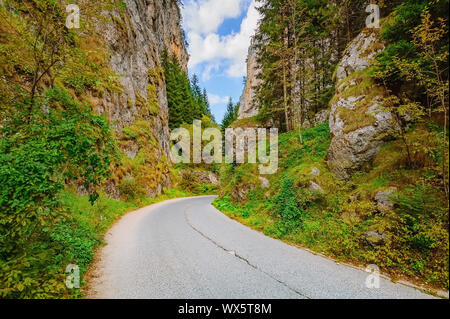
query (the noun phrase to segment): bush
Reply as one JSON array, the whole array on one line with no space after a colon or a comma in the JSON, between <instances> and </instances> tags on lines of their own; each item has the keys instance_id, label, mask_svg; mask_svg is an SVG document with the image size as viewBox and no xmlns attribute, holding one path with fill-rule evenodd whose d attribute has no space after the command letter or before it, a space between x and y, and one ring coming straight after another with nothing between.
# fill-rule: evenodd
<instances>
[{"instance_id":1,"label":"bush","mask_svg":"<svg viewBox=\"0 0 450 319\"><path fill-rule=\"evenodd\" d=\"M270 200L274 208L281 218L283 230L284 232L288 232L292 230L300 225L302 221L303 213L297 205L297 197L293 189L294 180L291 178L286 178L281 181L281 191Z\"/></svg>"},{"instance_id":2,"label":"bush","mask_svg":"<svg viewBox=\"0 0 450 319\"><path fill-rule=\"evenodd\" d=\"M145 189L141 187L139 183L137 183L135 179L131 177L129 178L125 178L120 181L119 189L120 193L124 196L129 200L133 200L143 196L145 196Z\"/></svg>"},{"instance_id":3,"label":"bush","mask_svg":"<svg viewBox=\"0 0 450 319\"><path fill-rule=\"evenodd\" d=\"M189 171L186 171L182 173L181 183L180 181L179 187L189 192L193 192L197 190L197 188L199 185L200 181L198 177L193 173Z\"/></svg>"},{"instance_id":4,"label":"bush","mask_svg":"<svg viewBox=\"0 0 450 319\"><path fill-rule=\"evenodd\" d=\"M22 269L41 267L48 268L37 258L28 256L32 250L44 248L51 239L48 235L60 221L67 219L68 211L61 204L58 194L68 182L81 182L90 193L91 203L96 197L95 188L109 175L109 165L114 152L114 146L108 124L104 118L93 115L89 106L78 104L64 89L57 88L46 91L44 98L38 100L31 110L30 117L24 115L23 110L31 107L25 103L17 103L16 110L8 121L4 121L0 134L0 182L2 186L0 192L0 237L2 241L0 248L0 264L8 269L14 265L22 265ZM27 296L34 287L43 293L38 286L42 285L42 280L28 281L28 285L13 287L6 283L15 274L2 271L0 275L1 286L6 288L0 292L3 297ZM28 270L16 272L23 275L27 274ZM49 254L54 253L48 249Z\"/></svg>"}]
</instances>

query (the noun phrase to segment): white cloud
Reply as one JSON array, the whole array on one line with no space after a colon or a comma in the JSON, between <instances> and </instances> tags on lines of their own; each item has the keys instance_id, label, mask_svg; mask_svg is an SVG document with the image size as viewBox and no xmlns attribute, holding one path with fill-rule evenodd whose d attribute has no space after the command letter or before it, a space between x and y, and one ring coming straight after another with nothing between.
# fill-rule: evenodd
<instances>
[{"instance_id":1,"label":"white cloud","mask_svg":"<svg viewBox=\"0 0 450 319\"><path fill-rule=\"evenodd\" d=\"M229 98L230 97L226 96L221 97L221 96L209 93L208 94L208 99L211 105L215 105L217 104L224 103L228 102Z\"/></svg>"},{"instance_id":2,"label":"white cloud","mask_svg":"<svg viewBox=\"0 0 450 319\"><path fill-rule=\"evenodd\" d=\"M185 8L183 13L188 34L190 56L189 67L193 68L199 64L206 63L204 77L208 78L213 70L218 71L217 64L223 64L226 69L225 74L231 77L240 77L246 75L246 59L251 37L254 35L260 15L255 6L255 0L252 0L248 8L247 13L241 24L239 32L223 36L215 33L226 17L232 17L232 13L239 17L242 3L248 3L248 0L202 0L198 2L191 1ZM203 10L208 9L209 15L218 20L211 20L202 15ZM197 8L200 13L196 20L193 8ZM236 12L236 8L240 9Z\"/></svg>"},{"instance_id":3,"label":"white cloud","mask_svg":"<svg viewBox=\"0 0 450 319\"><path fill-rule=\"evenodd\" d=\"M211 73L216 72L218 72L220 69L220 63L218 62L214 63L209 63L205 66L201 76L203 81L207 81L211 79Z\"/></svg>"},{"instance_id":4,"label":"white cloud","mask_svg":"<svg viewBox=\"0 0 450 319\"><path fill-rule=\"evenodd\" d=\"M184 4L183 11L183 19L186 26L190 31L200 34L207 34L216 31L226 18L237 18L242 13L242 4L247 0L190 0Z\"/></svg>"}]
</instances>

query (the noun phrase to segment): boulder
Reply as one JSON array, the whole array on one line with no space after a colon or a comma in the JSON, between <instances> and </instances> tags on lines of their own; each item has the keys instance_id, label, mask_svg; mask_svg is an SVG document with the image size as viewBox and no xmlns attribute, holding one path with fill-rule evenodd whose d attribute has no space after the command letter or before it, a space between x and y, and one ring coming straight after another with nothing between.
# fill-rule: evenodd
<instances>
[{"instance_id":1,"label":"boulder","mask_svg":"<svg viewBox=\"0 0 450 319\"><path fill-rule=\"evenodd\" d=\"M379 191L375 196L375 200L377 204L378 209L381 211L389 210L393 208L394 207L394 203L392 202L395 192L397 192L397 188L396 187L392 187L384 191Z\"/></svg>"},{"instance_id":2,"label":"boulder","mask_svg":"<svg viewBox=\"0 0 450 319\"><path fill-rule=\"evenodd\" d=\"M311 170L310 174L315 176L319 176L321 175L321 171L317 168L315 167Z\"/></svg>"},{"instance_id":3,"label":"boulder","mask_svg":"<svg viewBox=\"0 0 450 319\"><path fill-rule=\"evenodd\" d=\"M377 246L384 245L388 239L388 236L383 232L376 230L378 231L369 231L364 234L364 238L367 243L372 246Z\"/></svg>"},{"instance_id":4,"label":"boulder","mask_svg":"<svg viewBox=\"0 0 450 319\"><path fill-rule=\"evenodd\" d=\"M310 185L308 189L309 191L314 192L324 193L324 191L321 186L316 183L312 181L310 181Z\"/></svg>"},{"instance_id":5,"label":"boulder","mask_svg":"<svg viewBox=\"0 0 450 319\"><path fill-rule=\"evenodd\" d=\"M358 36L349 46L336 72L336 93L330 103L331 109L329 120L330 131L332 139L327 159L329 168L339 179L348 179L354 171L359 170L363 164L370 162L377 153L388 137L386 133L392 130L393 126L392 115L382 110L381 105L387 94L385 90L374 82L369 73L363 71L372 65L375 54L385 47L378 36L378 32L371 29L362 31Z\"/></svg>"}]
</instances>

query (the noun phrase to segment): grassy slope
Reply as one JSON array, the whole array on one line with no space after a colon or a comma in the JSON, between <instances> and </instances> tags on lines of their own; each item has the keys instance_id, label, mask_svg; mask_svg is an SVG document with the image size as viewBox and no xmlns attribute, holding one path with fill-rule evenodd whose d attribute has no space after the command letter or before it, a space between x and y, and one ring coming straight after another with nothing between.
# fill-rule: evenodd
<instances>
[{"instance_id":1,"label":"grassy slope","mask_svg":"<svg viewBox=\"0 0 450 319\"><path fill-rule=\"evenodd\" d=\"M216 207L235 219L268 235L295 245L299 245L341 260L361 264L376 264L395 278L403 276L438 287L448 288L448 213L442 192L434 186L439 180L435 162L425 163L422 168L406 169L402 167L403 155L400 142L389 142L379 153L372 164L346 182L340 182L328 171L325 159L330 142L328 123L303 132L304 144L300 144L297 132L291 132L281 135L279 141L280 167L276 175L268 176L270 187L265 190L258 179L256 167L249 164L235 167L227 166L223 169L221 197L215 200ZM397 187L398 191L395 209L391 211L378 209L374 201L376 192L390 187ZM384 244L370 246L363 235L369 231L381 231L389 237ZM311 180L321 186L324 193L308 190ZM414 139L414 134L425 134L420 127L408 134ZM239 195L235 189L248 190L246 199ZM320 169L320 176L311 175L312 168Z\"/></svg>"}]
</instances>

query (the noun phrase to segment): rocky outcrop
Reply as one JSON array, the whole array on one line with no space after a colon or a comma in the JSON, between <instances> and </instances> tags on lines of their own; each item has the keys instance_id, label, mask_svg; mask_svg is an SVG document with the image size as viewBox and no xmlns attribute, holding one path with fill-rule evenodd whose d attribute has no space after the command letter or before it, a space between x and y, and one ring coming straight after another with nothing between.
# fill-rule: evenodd
<instances>
[{"instance_id":1,"label":"rocky outcrop","mask_svg":"<svg viewBox=\"0 0 450 319\"><path fill-rule=\"evenodd\" d=\"M308 188L309 191L314 192L324 193L324 191L321 186L314 182L315 181L310 181L310 186Z\"/></svg>"},{"instance_id":2,"label":"rocky outcrop","mask_svg":"<svg viewBox=\"0 0 450 319\"><path fill-rule=\"evenodd\" d=\"M250 46L247 59L247 75L244 90L240 100L240 107L238 113L238 118L241 119L252 117L257 115L259 111L259 107L255 98L256 93L255 89L262 81L257 77L260 72L260 68L257 62L257 52L253 42Z\"/></svg>"},{"instance_id":3,"label":"rocky outcrop","mask_svg":"<svg viewBox=\"0 0 450 319\"><path fill-rule=\"evenodd\" d=\"M168 150L168 129L167 125L168 113L165 85L162 80L161 59L164 50L177 56L182 67L186 70L188 57L184 42L184 37L179 24L181 18L178 6L175 1L150 0L126 0L126 9L124 14L116 11L110 12L112 22L102 26L106 41L111 53L110 64L113 71L118 74L120 83L123 88L122 92L106 96L101 112L108 114L110 119L119 130L129 125L140 115L153 122L154 133L160 138L163 148ZM159 106L158 114L154 117L142 113L141 107L154 97L149 95L155 95ZM155 92L149 91L149 85L155 87Z\"/></svg>"},{"instance_id":4,"label":"rocky outcrop","mask_svg":"<svg viewBox=\"0 0 450 319\"><path fill-rule=\"evenodd\" d=\"M258 176L258 178L261 182L261 187L266 189L267 188L271 187L270 186L270 182L267 178L260 176Z\"/></svg>"},{"instance_id":5,"label":"rocky outcrop","mask_svg":"<svg viewBox=\"0 0 450 319\"><path fill-rule=\"evenodd\" d=\"M100 32L104 35L106 43L110 53L110 68L117 74L121 87L121 91L104 93L103 100L97 107L99 113L106 114L112 124L115 128L120 141L119 145L125 155L132 159L136 158L140 153L145 153L146 162L140 163L140 167L124 167L116 180L117 185L123 176L137 175L138 181L147 191L148 196L157 196L163 188L169 187L171 183L168 172L169 135L168 118L168 106L162 65L162 58L163 52L176 56L182 68L187 72L188 55L185 46L185 39L180 25L181 15L176 0L125 0L125 10L118 10L107 13L109 21L106 25L102 23ZM129 130L134 132L132 137L122 132ZM110 192L117 196L117 189ZM114 188L109 184L108 189Z\"/></svg>"},{"instance_id":6,"label":"rocky outcrop","mask_svg":"<svg viewBox=\"0 0 450 319\"><path fill-rule=\"evenodd\" d=\"M329 122L332 140L328 155L328 165L338 178L345 179L349 177L353 171L360 169L363 164L371 161L384 142L381 137L392 128L391 114L380 110L380 105L386 94L385 90L373 82L369 72L375 55L385 47L379 37L379 29L365 29L349 45L336 71L336 94L330 103L331 107Z\"/></svg>"}]
</instances>

